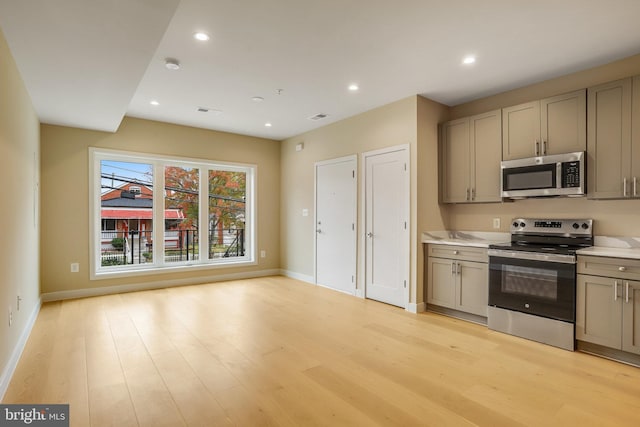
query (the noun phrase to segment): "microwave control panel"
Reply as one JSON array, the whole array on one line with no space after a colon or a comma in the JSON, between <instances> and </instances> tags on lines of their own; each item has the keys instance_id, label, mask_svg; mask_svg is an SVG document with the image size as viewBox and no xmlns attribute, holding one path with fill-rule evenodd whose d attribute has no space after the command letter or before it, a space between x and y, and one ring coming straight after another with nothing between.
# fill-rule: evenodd
<instances>
[{"instance_id":1,"label":"microwave control panel","mask_svg":"<svg viewBox=\"0 0 640 427\"><path fill-rule=\"evenodd\" d=\"M580 161L573 161L569 162L562 162L562 188L580 187L580 179L581 181L580 172Z\"/></svg>"}]
</instances>

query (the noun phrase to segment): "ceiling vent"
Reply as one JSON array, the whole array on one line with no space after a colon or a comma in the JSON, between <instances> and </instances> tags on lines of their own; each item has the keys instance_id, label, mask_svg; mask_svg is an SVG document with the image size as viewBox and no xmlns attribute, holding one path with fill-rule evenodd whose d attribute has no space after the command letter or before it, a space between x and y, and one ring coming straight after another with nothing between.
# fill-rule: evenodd
<instances>
[{"instance_id":1,"label":"ceiling vent","mask_svg":"<svg viewBox=\"0 0 640 427\"><path fill-rule=\"evenodd\" d=\"M316 121L324 119L329 116L327 115L329 114L320 113L308 118L310 120Z\"/></svg>"},{"instance_id":2,"label":"ceiling vent","mask_svg":"<svg viewBox=\"0 0 640 427\"><path fill-rule=\"evenodd\" d=\"M222 114L222 110L212 109L214 108L205 107L199 106L201 107L197 107L197 111L203 113L208 113L211 115L217 116Z\"/></svg>"}]
</instances>

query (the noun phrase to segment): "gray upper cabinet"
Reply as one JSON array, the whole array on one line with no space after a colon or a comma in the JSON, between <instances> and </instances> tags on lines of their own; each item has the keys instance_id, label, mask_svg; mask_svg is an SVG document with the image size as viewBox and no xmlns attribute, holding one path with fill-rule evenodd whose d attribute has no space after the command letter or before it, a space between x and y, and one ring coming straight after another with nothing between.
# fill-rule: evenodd
<instances>
[{"instance_id":1,"label":"gray upper cabinet","mask_svg":"<svg viewBox=\"0 0 640 427\"><path fill-rule=\"evenodd\" d=\"M635 111L632 118L632 104L640 108L640 83L637 77L624 79L596 86L588 89L588 197L597 199L624 198L638 196L637 181L640 176L638 172L640 165L639 153L640 145L640 112ZM634 121L635 139L632 141L632 120Z\"/></svg>"},{"instance_id":2,"label":"gray upper cabinet","mask_svg":"<svg viewBox=\"0 0 640 427\"><path fill-rule=\"evenodd\" d=\"M441 180L442 202L449 203L501 202L500 189L501 133L501 114L499 109L490 112L456 120L444 123L441 127Z\"/></svg>"},{"instance_id":3,"label":"gray upper cabinet","mask_svg":"<svg viewBox=\"0 0 640 427\"><path fill-rule=\"evenodd\" d=\"M503 140L502 145L503 152L502 156L504 160L508 160L538 156L582 151L586 150L586 90L572 92L502 109Z\"/></svg>"}]
</instances>

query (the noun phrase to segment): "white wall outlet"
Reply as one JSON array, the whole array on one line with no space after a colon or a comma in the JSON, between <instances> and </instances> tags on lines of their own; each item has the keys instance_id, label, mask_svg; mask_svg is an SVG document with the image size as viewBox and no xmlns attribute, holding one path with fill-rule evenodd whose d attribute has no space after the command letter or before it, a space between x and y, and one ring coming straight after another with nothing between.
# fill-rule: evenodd
<instances>
[{"instance_id":1,"label":"white wall outlet","mask_svg":"<svg viewBox=\"0 0 640 427\"><path fill-rule=\"evenodd\" d=\"M70 271L73 273L78 273L79 271L79 263L71 263L70 266Z\"/></svg>"},{"instance_id":2,"label":"white wall outlet","mask_svg":"<svg viewBox=\"0 0 640 427\"><path fill-rule=\"evenodd\" d=\"M9 306L9 326L12 326L13 318L12 308L13 307Z\"/></svg>"},{"instance_id":3,"label":"white wall outlet","mask_svg":"<svg viewBox=\"0 0 640 427\"><path fill-rule=\"evenodd\" d=\"M304 208L303 210L302 208L302 216L304 217L308 217L309 213L308 209Z\"/></svg>"},{"instance_id":4,"label":"white wall outlet","mask_svg":"<svg viewBox=\"0 0 640 427\"><path fill-rule=\"evenodd\" d=\"M260 253L260 257L262 258L266 258L266 250L261 250Z\"/></svg>"},{"instance_id":5,"label":"white wall outlet","mask_svg":"<svg viewBox=\"0 0 640 427\"><path fill-rule=\"evenodd\" d=\"M499 218L493 218L493 228L496 229L500 229L501 225L501 219Z\"/></svg>"}]
</instances>

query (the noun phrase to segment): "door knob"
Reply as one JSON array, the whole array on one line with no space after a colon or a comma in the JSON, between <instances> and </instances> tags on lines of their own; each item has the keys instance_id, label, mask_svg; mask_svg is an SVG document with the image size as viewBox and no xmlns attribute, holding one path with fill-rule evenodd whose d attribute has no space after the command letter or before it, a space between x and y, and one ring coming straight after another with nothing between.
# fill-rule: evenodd
<instances>
[{"instance_id":1,"label":"door knob","mask_svg":"<svg viewBox=\"0 0 640 427\"><path fill-rule=\"evenodd\" d=\"M371 232L367 233L367 236L370 238L374 237L373 236L373 234L374 233Z\"/></svg>"}]
</instances>

